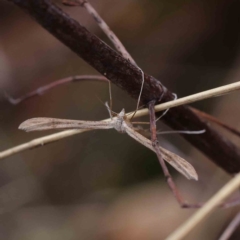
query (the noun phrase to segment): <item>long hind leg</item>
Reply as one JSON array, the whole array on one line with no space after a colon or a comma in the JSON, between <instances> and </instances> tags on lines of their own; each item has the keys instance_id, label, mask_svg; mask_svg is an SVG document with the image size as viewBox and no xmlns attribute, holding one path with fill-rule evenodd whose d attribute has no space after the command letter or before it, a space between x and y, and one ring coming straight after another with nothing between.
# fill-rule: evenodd
<instances>
[{"instance_id":1,"label":"long hind leg","mask_svg":"<svg viewBox=\"0 0 240 240\"><path fill-rule=\"evenodd\" d=\"M200 203L190 204L185 202L182 197L168 170L168 169L162 157L159 147L159 143L157 139L156 122L155 111L154 109L155 101L149 102L149 106L150 124L151 135L152 145L154 148L156 152L158 159L163 170L164 175L166 179L170 189L175 197L181 208L198 208L202 207L205 203ZM240 204L240 198L236 198L224 203L220 204L219 207L225 208L235 206Z\"/></svg>"}]
</instances>

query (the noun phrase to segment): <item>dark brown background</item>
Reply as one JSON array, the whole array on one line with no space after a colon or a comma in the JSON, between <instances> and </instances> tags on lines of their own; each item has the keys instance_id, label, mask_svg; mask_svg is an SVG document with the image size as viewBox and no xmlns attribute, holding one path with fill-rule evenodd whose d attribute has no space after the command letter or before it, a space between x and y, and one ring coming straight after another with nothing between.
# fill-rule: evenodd
<instances>
[{"instance_id":1,"label":"dark brown background","mask_svg":"<svg viewBox=\"0 0 240 240\"><path fill-rule=\"evenodd\" d=\"M165 184L159 164L155 155L125 135L110 131L93 131L69 138L50 145L13 156L0 162L0 234L3 239L90 239L163 239L191 214L194 210L181 210ZM91 3L119 37L141 68L146 72L156 77L180 97L239 80L239 11L240 3L236 1L162 1L92 0ZM72 75L89 74L98 74L94 70L31 19L28 15L6 1L0 1L0 108L0 149L4 150L47 133L25 133L17 130L18 125L28 118L42 116L87 120L100 120L108 117L107 111L98 98L104 101L108 100L108 89L106 83L86 82L60 87L44 95L15 106L10 105L3 97L4 90L16 97L51 81ZM205 201L219 189L230 177L178 136L161 136L160 141L162 145L184 157L193 164L199 174L199 182L190 182L170 169L186 199L193 202ZM203 101L194 105L239 129L239 92L230 95ZM214 239L219 235L238 208L216 211L205 223L197 228L188 239ZM59 1L54 1L73 17L106 42L110 43L83 8L64 8ZM136 102L113 85L114 110L118 112L124 107L128 111L135 109ZM238 145L240 140L228 135ZM159 129L166 129L165 125L159 124ZM238 232L232 239L238 239Z\"/></svg>"}]
</instances>

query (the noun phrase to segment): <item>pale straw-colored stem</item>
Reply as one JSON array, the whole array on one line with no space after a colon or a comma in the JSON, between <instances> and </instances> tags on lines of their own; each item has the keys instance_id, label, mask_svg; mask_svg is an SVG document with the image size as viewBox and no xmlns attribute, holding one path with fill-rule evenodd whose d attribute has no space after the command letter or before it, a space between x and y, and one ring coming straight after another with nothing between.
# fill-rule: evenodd
<instances>
[{"instance_id":1,"label":"pale straw-colored stem","mask_svg":"<svg viewBox=\"0 0 240 240\"><path fill-rule=\"evenodd\" d=\"M168 240L180 240L185 238L188 234L191 231L201 222L223 202L227 198L235 191L239 188L240 184L240 173L239 173L232 179L214 195L208 202L191 217L178 228L171 234L165 239Z\"/></svg>"},{"instance_id":2,"label":"pale straw-colored stem","mask_svg":"<svg viewBox=\"0 0 240 240\"><path fill-rule=\"evenodd\" d=\"M82 129L78 130L68 130L53 134L38 138L35 139L23 144L21 144L12 148L10 148L4 151L0 152L0 159L3 159L16 154L39 146L43 146L48 143L54 142L59 140L65 138L78 134L88 131L90 130L88 129Z\"/></svg>"},{"instance_id":3,"label":"pale straw-colored stem","mask_svg":"<svg viewBox=\"0 0 240 240\"><path fill-rule=\"evenodd\" d=\"M102 18L90 3L86 0L83 0L79 1L81 4L81 6L85 7L85 8L88 12L93 18L102 30L113 44L118 52L120 52L124 58L128 60L134 65L138 68L141 73L142 81L139 96L137 103L136 111L135 112L138 110L140 102L144 84L144 74L142 70L137 64L130 54L126 49L119 39Z\"/></svg>"},{"instance_id":4,"label":"pale straw-colored stem","mask_svg":"<svg viewBox=\"0 0 240 240\"><path fill-rule=\"evenodd\" d=\"M220 96L226 94L240 89L240 81L238 82L219 87L209 90L201 92L196 94L190 95L186 97L180 98L176 100L171 101L161 104L155 106L155 111L157 112L162 111L166 109L176 107L178 106L187 104L206 99L208 98ZM148 109L141 109L143 110L138 110L138 112L136 114L137 117L143 116L147 114L148 113Z\"/></svg>"},{"instance_id":5,"label":"pale straw-colored stem","mask_svg":"<svg viewBox=\"0 0 240 240\"><path fill-rule=\"evenodd\" d=\"M230 239L230 237L237 228L239 226L240 222L240 212L238 212L238 213L233 219L224 231L218 240L226 240Z\"/></svg>"},{"instance_id":6,"label":"pale straw-colored stem","mask_svg":"<svg viewBox=\"0 0 240 240\"><path fill-rule=\"evenodd\" d=\"M117 50L121 53L124 58L129 60L133 65L137 66L136 62L134 60L124 46L119 39L102 18L94 8L88 1L84 0L82 4L83 8L84 6L88 12L93 18L99 26L108 37L109 39L113 44Z\"/></svg>"},{"instance_id":7,"label":"pale straw-colored stem","mask_svg":"<svg viewBox=\"0 0 240 240\"><path fill-rule=\"evenodd\" d=\"M160 111L173 107L201 100L208 98L217 96L232 92L233 91L240 89L240 82L236 82L236 83L231 84L220 87L210 90L195 94L176 100L161 104L155 106L155 112ZM6 150L1 152L0 153L0 159L2 159L18 153L26 150L29 149L49 143L74 135L90 130L83 129L85 130L69 130L39 138L35 139L31 141L17 146ZM142 109L137 112L134 117L140 117L148 114L148 109ZM127 115L130 120L131 117L131 113ZM111 119L107 119L104 121L108 121Z\"/></svg>"}]
</instances>

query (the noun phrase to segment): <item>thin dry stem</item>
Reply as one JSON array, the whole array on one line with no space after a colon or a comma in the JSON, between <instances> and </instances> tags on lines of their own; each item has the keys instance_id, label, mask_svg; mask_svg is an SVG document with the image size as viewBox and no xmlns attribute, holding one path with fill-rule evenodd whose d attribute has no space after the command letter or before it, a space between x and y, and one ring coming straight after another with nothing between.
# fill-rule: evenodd
<instances>
[{"instance_id":1,"label":"thin dry stem","mask_svg":"<svg viewBox=\"0 0 240 240\"><path fill-rule=\"evenodd\" d=\"M156 120L156 122L160 120L160 119L166 115L169 109L169 108L165 110ZM175 101L177 98L177 94L173 93L174 97L173 101Z\"/></svg>"},{"instance_id":2,"label":"thin dry stem","mask_svg":"<svg viewBox=\"0 0 240 240\"><path fill-rule=\"evenodd\" d=\"M78 130L70 130L62 131L62 132L49 135L43 137L37 138L28 142L14 147L1 152L0 153L0 159L3 159L13 155L24 151L27 150L41 146L43 146L49 143L53 142L81 133L88 131L90 130L88 129L82 129Z\"/></svg>"},{"instance_id":3,"label":"thin dry stem","mask_svg":"<svg viewBox=\"0 0 240 240\"><path fill-rule=\"evenodd\" d=\"M213 97L224 95L231 92L236 91L240 89L240 81L238 82L226 85L209 90L201 92L196 94L190 95L186 97L180 98L176 100L171 101L161 104L155 106L155 112L163 111L164 110L170 108L176 107L178 106L187 104L202 100ZM148 111L147 109L141 109L143 110L139 110L136 115L139 117L142 116L146 115Z\"/></svg>"},{"instance_id":4,"label":"thin dry stem","mask_svg":"<svg viewBox=\"0 0 240 240\"><path fill-rule=\"evenodd\" d=\"M208 98L217 96L235 91L239 89L240 89L240 82L235 83L202 92L195 94L182 98L165 103L155 106L155 110L156 112L161 111L166 109L184 104L189 103ZM1 152L0 153L0 159L2 159L18 153L26 150L52 142L84 132L90 130L68 130L62 132L35 139L31 141L17 146L6 150ZM140 117L148 114L148 109L142 109L137 112L134 117ZM126 114L128 119L130 119L133 113L128 113L130 114ZM111 119L107 119L104 121L108 121Z\"/></svg>"},{"instance_id":5,"label":"thin dry stem","mask_svg":"<svg viewBox=\"0 0 240 240\"><path fill-rule=\"evenodd\" d=\"M119 39L110 28L97 12L93 7L88 1L84 0L82 6L86 8L90 15L92 15L94 20L96 21L99 26L108 37L115 47L122 55L125 59L129 60L130 62L136 66L138 65L136 63Z\"/></svg>"},{"instance_id":6,"label":"thin dry stem","mask_svg":"<svg viewBox=\"0 0 240 240\"><path fill-rule=\"evenodd\" d=\"M240 137L240 131L239 131L236 129L224 123L218 119L214 117L213 116L199 110L191 107L191 110L200 116L210 121L215 123L223 128L224 128L229 131L233 134Z\"/></svg>"},{"instance_id":7,"label":"thin dry stem","mask_svg":"<svg viewBox=\"0 0 240 240\"><path fill-rule=\"evenodd\" d=\"M110 98L111 100L111 88L110 81L106 78L102 76L96 75L75 75L77 76L72 76L60 79L50 83L51 84L44 85L28 93L23 95L18 98L14 98L7 93L5 93L6 97L11 104L16 105L22 102L23 101L36 96L38 95L42 95L48 91L58 86L60 86L64 84L72 83L80 81L91 80L107 82L109 83L109 88Z\"/></svg>"},{"instance_id":8,"label":"thin dry stem","mask_svg":"<svg viewBox=\"0 0 240 240\"><path fill-rule=\"evenodd\" d=\"M230 223L227 227L223 233L220 237L219 240L225 240L229 239L232 234L236 229L239 226L240 222L240 213L238 213Z\"/></svg>"},{"instance_id":9,"label":"thin dry stem","mask_svg":"<svg viewBox=\"0 0 240 240\"><path fill-rule=\"evenodd\" d=\"M115 47L117 51L121 53L124 58L128 60L140 70L142 78L142 82L138 99L137 104L136 110L132 117L133 118L139 107L139 106L141 99L143 89L145 80L144 77L144 73L140 67L137 64L130 54L126 49L119 39L111 29L90 3L86 0L78 0L76 1L64 0L63 3L67 5L74 6L80 6L85 7L85 8L93 18L99 26L108 37Z\"/></svg>"},{"instance_id":10,"label":"thin dry stem","mask_svg":"<svg viewBox=\"0 0 240 240\"><path fill-rule=\"evenodd\" d=\"M165 239L168 240L180 240L185 238L189 233L191 231L201 222L211 213L227 198L235 191L239 188L240 184L240 173L239 173L232 179L214 195L208 202L191 217L184 223Z\"/></svg>"},{"instance_id":11,"label":"thin dry stem","mask_svg":"<svg viewBox=\"0 0 240 240\"><path fill-rule=\"evenodd\" d=\"M137 105L135 113L136 113L139 107L140 102L145 80L144 77L144 73L140 67L137 64L130 54L126 49L119 39L115 34L110 28L107 24L93 7L87 0L78 0L80 6L85 7L86 9L96 22L103 31L106 34L117 50L117 51L121 53L124 58L128 60L140 70L142 78L142 82L140 91L137 103ZM133 114L132 119L134 116Z\"/></svg>"},{"instance_id":12,"label":"thin dry stem","mask_svg":"<svg viewBox=\"0 0 240 240\"><path fill-rule=\"evenodd\" d=\"M138 98L141 85L141 75L137 67L132 64L94 35L92 34L78 22L66 14L51 1L47 0L40 0L36 1L28 0L21 1L17 0L6 0L17 5L30 15L43 27L88 63L99 72L134 98ZM234 144L207 124L207 122L195 114L187 107L182 106L174 109L169 112L164 119L167 124L175 129L184 130L189 127L189 129L207 129L206 133L195 137L185 136L188 141L207 155L219 166L229 173L234 173L239 171L240 167L240 152L236 145ZM145 82L141 100L143 104L147 104L149 101L156 100L163 94L162 102L173 100L172 94L169 90L153 77L145 73ZM207 144L209 142L215 143L214 146ZM188 122L185 121L188 117Z\"/></svg>"},{"instance_id":13,"label":"thin dry stem","mask_svg":"<svg viewBox=\"0 0 240 240\"><path fill-rule=\"evenodd\" d=\"M117 51L121 53L124 58L128 60L133 64L136 66L137 66L137 64L129 53L119 39L102 18L91 4L86 0L80 0L76 1L64 0L63 3L64 4L70 6L80 6L85 8L102 30L107 36L117 50Z\"/></svg>"}]
</instances>

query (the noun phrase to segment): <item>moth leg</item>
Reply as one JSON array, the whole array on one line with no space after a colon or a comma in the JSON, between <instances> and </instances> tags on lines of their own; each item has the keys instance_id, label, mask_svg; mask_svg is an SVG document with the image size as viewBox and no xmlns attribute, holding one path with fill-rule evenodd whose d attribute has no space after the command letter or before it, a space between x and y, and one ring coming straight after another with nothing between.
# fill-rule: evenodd
<instances>
[{"instance_id":1,"label":"moth leg","mask_svg":"<svg viewBox=\"0 0 240 240\"><path fill-rule=\"evenodd\" d=\"M202 207L205 203L200 203L190 204L184 201L177 187L172 178L164 161L159 147L159 143L157 139L156 122L155 111L154 109L155 101L153 101L149 103L149 104L150 126L151 135L152 145L156 152L159 161L164 173L164 175L171 190L177 201L182 208L198 208ZM238 205L240 205L240 197L237 197L237 198L229 200L219 205L220 208L227 208L232 207Z\"/></svg>"}]
</instances>

